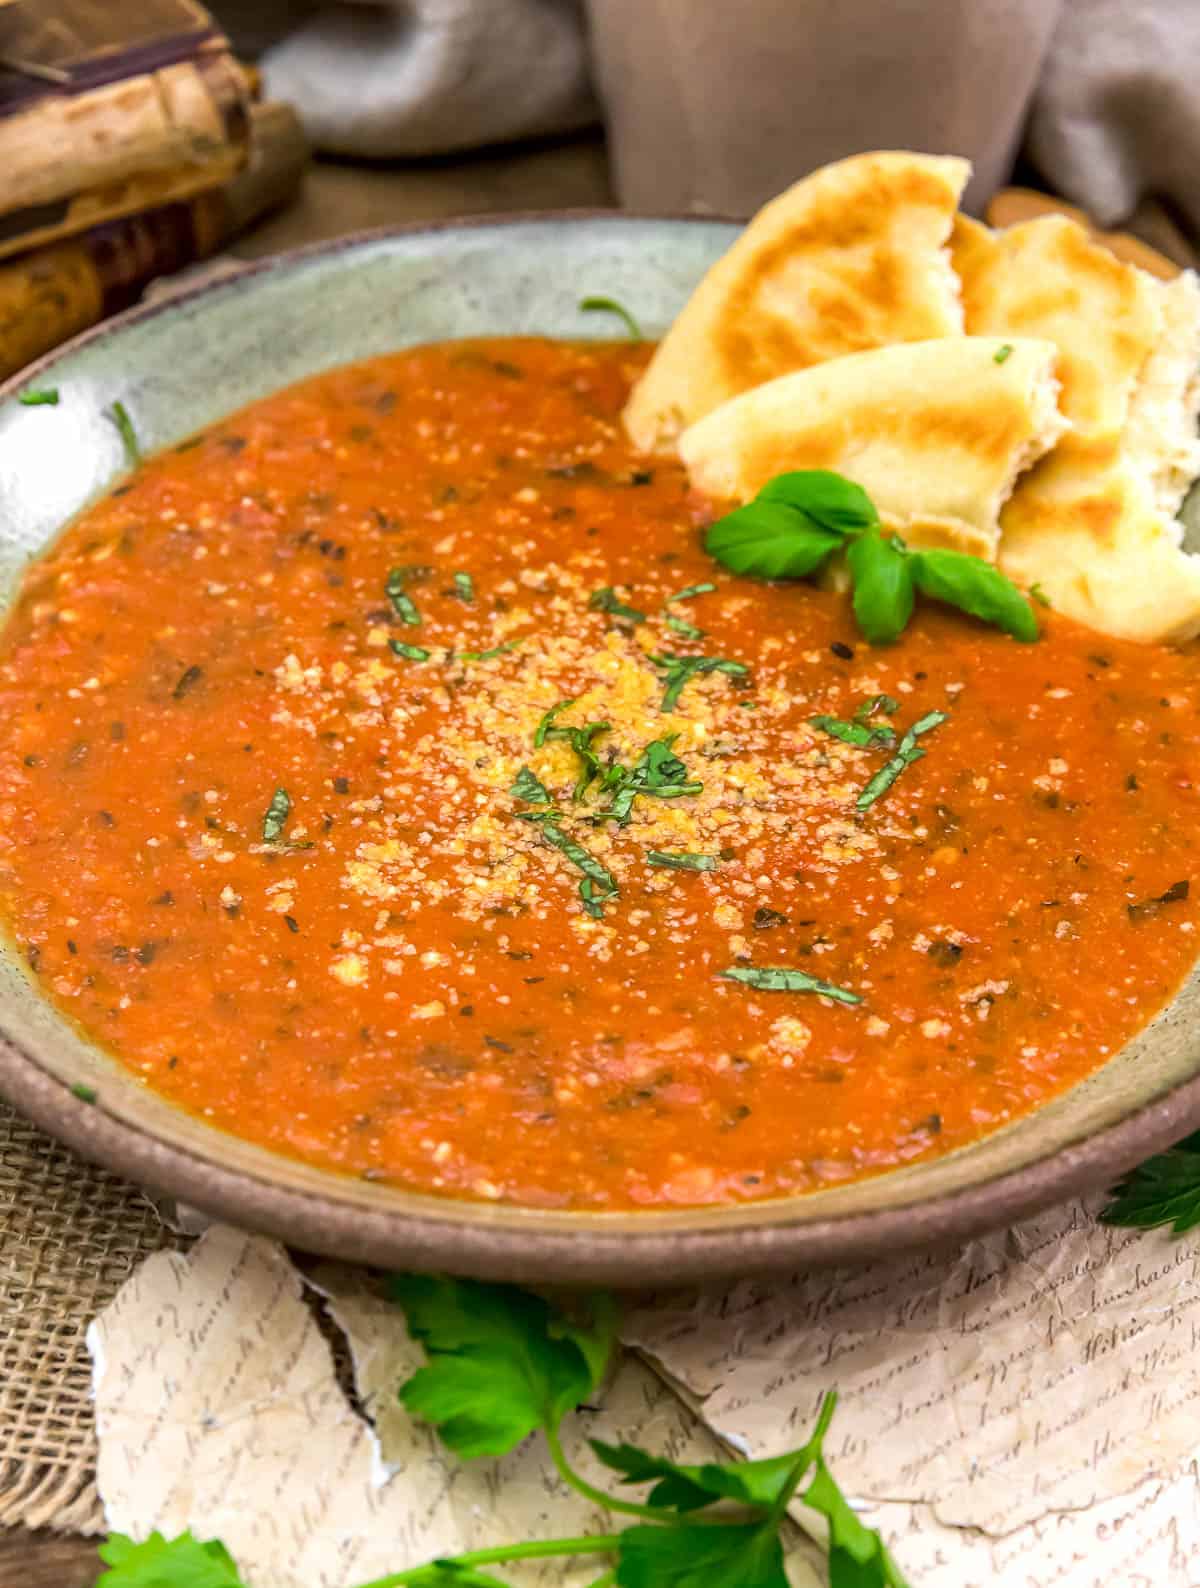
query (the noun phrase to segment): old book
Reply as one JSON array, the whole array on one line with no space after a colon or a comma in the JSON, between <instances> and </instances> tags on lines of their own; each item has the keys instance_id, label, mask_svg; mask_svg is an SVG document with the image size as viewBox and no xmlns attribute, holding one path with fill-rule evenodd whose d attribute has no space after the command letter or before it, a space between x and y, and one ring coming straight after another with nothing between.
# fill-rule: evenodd
<instances>
[{"instance_id":1,"label":"old book","mask_svg":"<svg viewBox=\"0 0 1200 1588\"><path fill-rule=\"evenodd\" d=\"M98 223L186 198L227 181L247 160L251 82L207 13L195 0L141 0L137 7L110 5L101 0L45 0L4 13L0 50L0 256L87 229Z\"/></svg>"},{"instance_id":2,"label":"old book","mask_svg":"<svg viewBox=\"0 0 1200 1588\"><path fill-rule=\"evenodd\" d=\"M49 245L0 266L0 378L6 377L73 335L137 301L148 281L210 255L267 211L288 201L299 187L308 152L299 121L289 106L269 101L251 108L250 161L226 187L102 225L79 237Z\"/></svg>"}]
</instances>

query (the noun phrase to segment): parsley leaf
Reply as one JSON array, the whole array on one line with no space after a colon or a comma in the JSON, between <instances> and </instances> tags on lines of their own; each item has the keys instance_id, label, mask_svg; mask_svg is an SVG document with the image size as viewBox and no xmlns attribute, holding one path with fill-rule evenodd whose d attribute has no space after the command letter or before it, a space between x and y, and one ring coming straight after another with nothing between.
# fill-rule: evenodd
<instances>
[{"instance_id":1,"label":"parsley leaf","mask_svg":"<svg viewBox=\"0 0 1200 1588\"><path fill-rule=\"evenodd\" d=\"M31 388L19 394L18 400L20 404L27 406L55 406L59 405L60 395L58 388L47 388L41 389Z\"/></svg>"},{"instance_id":2,"label":"parsley leaf","mask_svg":"<svg viewBox=\"0 0 1200 1588\"><path fill-rule=\"evenodd\" d=\"M420 614L414 602L405 589L405 570L395 566L388 572L385 584L385 592L396 616L404 623L411 626L419 626L421 622Z\"/></svg>"},{"instance_id":3,"label":"parsley leaf","mask_svg":"<svg viewBox=\"0 0 1200 1588\"><path fill-rule=\"evenodd\" d=\"M401 1387L400 1400L412 1414L437 1426L442 1441L464 1459L505 1454L537 1428L555 1431L564 1414L589 1396L603 1379L615 1339L615 1307L608 1298L593 1303L590 1315L571 1320L539 1297L513 1287L430 1276L404 1275L389 1278L388 1291L404 1310L410 1334L424 1346L429 1361Z\"/></svg>"},{"instance_id":4,"label":"parsley leaf","mask_svg":"<svg viewBox=\"0 0 1200 1588\"><path fill-rule=\"evenodd\" d=\"M125 1535L113 1532L99 1548L100 1559L110 1568L98 1578L96 1588L246 1588L232 1558L219 1541L200 1542L187 1530L170 1541L156 1531L140 1544Z\"/></svg>"},{"instance_id":5,"label":"parsley leaf","mask_svg":"<svg viewBox=\"0 0 1200 1588\"><path fill-rule=\"evenodd\" d=\"M638 323L631 313L615 299L607 296L586 296L579 301L578 308L584 312L603 312L615 315L623 321L628 330L630 338L635 341L641 341L645 339Z\"/></svg>"},{"instance_id":6,"label":"parsley leaf","mask_svg":"<svg viewBox=\"0 0 1200 1588\"><path fill-rule=\"evenodd\" d=\"M715 672L741 677L748 675L749 669L745 664L725 659L702 656L679 656L672 653L658 653L649 655L648 659L654 666L664 669L666 688L661 705L662 711L669 711L674 708L686 683L694 676Z\"/></svg>"},{"instance_id":7,"label":"parsley leaf","mask_svg":"<svg viewBox=\"0 0 1200 1588\"><path fill-rule=\"evenodd\" d=\"M826 1517L829 1523L829 1564L831 1588L906 1588L906 1583L879 1534L862 1523L841 1493L822 1456L818 1453L816 1475L807 1490L799 1496L805 1505Z\"/></svg>"},{"instance_id":8,"label":"parsley leaf","mask_svg":"<svg viewBox=\"0 0 1200 1588\"><path fill-rule=\"evenodd\" d=\"M914 604L914 579L911 561L895 537L885 537L875 528L850 544L847 559L853 581L853 607L860 630L875 644L888 644L897 639L910 620Z\"/></svg>"},{"instance_id":9,"label":"parsley leaf","mask_svg":"<svg viewBox=\"0 0 1200 1588\"><path fill-rule=\"evenodd\" d=\"M1200 1136L1199 1132L1186 1138L1170 1149L1151 1158L1134 1169L1115 1188L1111 1200L1100 1215L1102 1223L1146 1229L1169 1225L1176 1236L1200 1226Z\"/></svg>"},{"instance_id":10,"label":"parsley leaf","mask_svg":"<svg viewBox=\"0 0 1200 1588\"><path fill-rule=\"evenodd\" d=\"M630 1484L655 1483L647 1498L650 1505L683 1513L701 1509L723 1500L770 1509L775 1503L796 1465L799 1451L757 1461L741 1461L693 1466L679 1465L627 1443L613 1446L591 1439L591 1447L600 1460Z\"/></svg>"},{"instance_id":11,"label":"parsley leaf","mask_svg":"<svg viewBox=\"0 0 1200 1588\"><path fill-rule=\"evenodd\" d=\"M131 419L122 401L116 401L104 413L117 430L122 442L128 467L135 468L141 461L142 455L138 438Z\"/></svg>"},{"instance_id":12,"label":"parsley leaf","mask_svg":"<svg viewBox=\"0 0 1200 1588\"><path fill-rule=\"evenodd\" d=\"M647 863L653 867L700 872L708 872L716 870L719 864L717 857L701 853L673 851L669 852L651 850L646 853Z\"/></svg>"},{"instance_id":13,"label":"parsley leaf","mask_svg":"<svg viewBox=\"0 0 1200 1588\"><path fill-rule=\"evenodd\" d=\"M760 990L816 993L847 1005L858 1005L863 1001L860 995L816 978L801 970L785 967L731 967L719 973L722 979L736 981Z\"/></svg>"},{"instance_id":14,"label":"parsley leaf","mask_svg":"<svg viewBox=\"0 0 1200 1588\"><path fill-rule=\"evenodd\" d=\"M997 568L979 558L955 551L935 549L912 554L911 563L916 586L926 595L964 611L1026 643L1036 641L1039 636L1039 625L1031 607L1014 584Z\"/></svg>"},{"instance_id":15,"label":"parsley leaf","mask_svg":"<svg viewBox=\"0 0 1200 1588\"><path fill-rule=\"evenodd\" d=\"M622 1533L616 1579L619 1588L788 1588L778 1527L769 1522L756 1525L633 1527Z\"/></svg>"},{"instance_id":16,"label":"parsley leaf","mask_svg":"<svg viewBox=\"0 0 1200 1588\"><path fill-rule=\"evenodd\" d=\"M856 808L861 811L867 809L888 790L907 767L924 757L926 751L917 744L917 739L948 720L948 713L932 711L922 717L907 730L898 744L895 755L868 781L856 800Z\"/></svg>"},{"instance_id":17,"label":"parsley leaf","mask_svg":"<svg viewBox=\"0 0 1200 1588\"><path fill-rule=\"evenodd\" d=\"M704 549L733 573L772 579L802 577L816 571L843 542L842 535L822 529L787 504L758 500L730 512L707 529Z\"/></svg>"},{"instance_id":18,"label":"parsley leaf","mask_svg":"<svg viewBox=\"0 0 1200 1588\"><path fill-rule=\"evenodd\" d=\"M291 811L290 797L286 788L280 787L275 790L263 819L262 830L263 843L274 843L279 841L282 836Z\"/></svg>"},{"instance_id":19,"label":"parsley leaf","mask_svg":"<svg viewBox=\"0 0 1200 1588\"><path fill-rule=\"evenodd\" d=\"M636 624L645 622L646 614L622 602L617 596L613 587L604 587L592 593L588 603L589 609L600 611L612 616L624 619Z\"/></svg>"}]
</instances>

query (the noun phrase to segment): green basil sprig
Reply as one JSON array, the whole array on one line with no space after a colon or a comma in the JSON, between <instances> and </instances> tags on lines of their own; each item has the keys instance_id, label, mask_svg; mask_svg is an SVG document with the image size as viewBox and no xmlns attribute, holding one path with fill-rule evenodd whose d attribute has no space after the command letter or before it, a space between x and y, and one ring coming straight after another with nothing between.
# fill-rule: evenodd
<instances>
[{"instance_id":1,"label":"green basil sprig","mask_svg":"<svg viewBox=\"0 0 1200 1588\"><path fill-rule=\"evenodd\" d=\"M899 637L911 619L917 593L959 609L1025 643L1038 639L1039 627L1033 608L1013 583L994 566L980 558L947 549L910 550L898 534L885 535L873 502L859 485L829 470L789 471L770 480L751 503L738 508L709 527L705 543L708 553L734 573L771 579L800 578L819 572L833 554L844 549L853 587L853 607L859 627L873 644L889 644Z\"/></svg>"}]
</instances>

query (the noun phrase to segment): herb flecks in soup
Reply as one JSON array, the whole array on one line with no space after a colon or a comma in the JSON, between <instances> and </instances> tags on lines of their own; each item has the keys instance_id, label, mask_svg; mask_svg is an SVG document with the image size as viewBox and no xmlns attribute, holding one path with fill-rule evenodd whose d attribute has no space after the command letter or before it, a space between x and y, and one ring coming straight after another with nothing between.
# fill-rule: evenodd
<instances>
[{"instance_id":1,"label":"herb flecks in soup","mask_svg":"<svg viewBox=\"0 0 1200 1588\"><path fill-rule=\"evenodd\" d=\"M957 1147L1022 1114L1099 1065L1161 1006L1195 955L1200 686L1194 654L1108 641L1043 611L1043 639L1029 646L931 604L887 650L863 643L844 595L738 578L705 556L702 531L721 509L689 493L681 466L632 452L617 417L646 349L508 340L425 348L326 374L259 404L144 467L78 521L29 577L0 651L0 887L12 930L49 995L157 1090L232 1132L337 1170L451 1194L585 1208L716 1202L804 1191Z\"/></svg>"}]
</instances>

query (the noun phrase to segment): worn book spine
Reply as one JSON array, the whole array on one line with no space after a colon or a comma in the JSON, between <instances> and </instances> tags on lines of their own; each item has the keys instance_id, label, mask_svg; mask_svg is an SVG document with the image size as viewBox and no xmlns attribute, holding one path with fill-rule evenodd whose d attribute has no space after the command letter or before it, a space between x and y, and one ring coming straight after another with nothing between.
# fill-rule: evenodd
<instances>
[{"instance_id":1,"label":"worn book spine","mask_svg":"<svg viewBox=\"0 0 1200 1588\"><path fill-rule=\"evenodd\" d=\"M0 377L6 377L72 336L137 301L148 281L209 256L266 212L287 202L299 188L308 152L299 121L289 105L267 101L252 108L250 158L243 170L227 187L97 227L78 238L46 247L0 266Z\"/></svg>"}]
</instances>

